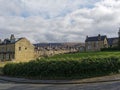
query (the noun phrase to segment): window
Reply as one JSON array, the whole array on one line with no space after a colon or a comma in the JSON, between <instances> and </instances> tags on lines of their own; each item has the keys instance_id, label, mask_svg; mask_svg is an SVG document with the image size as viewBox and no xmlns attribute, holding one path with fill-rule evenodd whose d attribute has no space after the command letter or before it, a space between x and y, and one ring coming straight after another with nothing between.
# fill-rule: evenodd
<instances>
[{"instance_id":1,"label":"window","mask_svg":"<svg viewBox=\"0 0 120 90\"><path fill-rule=\"evenodd\" d=\"M21 51L21 47L19 47L19 51Z\"/></svg>"},{"instance_id":2,"label":"window","mask_svg":"<svg viewBox=\"0 0 120 90\"><path fill-rule=\"evenodd\" d=\"M96 48L98 48L98 40L96 43Z\"/></svg>"},{"instance_id":3,"label":"window","mask_svg":"<svg viewBox=\"0 0 120 90\"><path fill-rule=\"evenodd\" d=\"M94 49L96 47L96 43L94 41Z\"/></svg>"},{"instance_id":4,"label":"window","mask_svg":"<svg viewBox=\"0 0 120 90\"><path fill-rule=\"evenodd\" d=\"M2 49L2 52L4 52L4 46Z\"/></svg>"},{"instance_id":5,"label":"window","mask_svg":"<svg viewBox=\"0 0 120 90\"><path fill-rule=\"evenodd\" d=\"M88 42L88 45L92 44L90 43L92 42Z\"/></svg>"},{"instance_id":6,"label":"window","mask_svg":"<svg viewBox=\"0 0 120 90\"><path fill-rule=\"evenodd\" d=\"M25 47L25 50L27 50L27 47Z\"/></svg>"},{"instance_id":7,"label":"window","mask_svg":"<svg viewBox=\"0 0 120 90\"><path fill-rule=\"evenodd\" d=\"M91 47L92 46L88 45L88 49L91 49Z\"/></svg>"},{"instance_id":8,"label":"window","mask_svg":"<svg viewBox=\"0 0 120 90\"><path fill-rule=\"evenodd\" d=\"M10 50L10 48L7 48L8 53Z\"/></svg>"},{"instance_id":9,"label":"window","mask_svg":"<svg viewBox=\"0 0 120 90\"><path fill-rule=\"evenodd\" d=\"M16 58L15 57L13 53L12 55L12 59Z\"/></svg>"},{"instance_id":10,"label":"window","mask_svg":"<svg viewBox=\"0 0 120 90\"><path fill-rule=\"evenodd\" d=\"M107 46L107 44L104 44L104 48L108 47Z\"/></svg>"}]
</instances>

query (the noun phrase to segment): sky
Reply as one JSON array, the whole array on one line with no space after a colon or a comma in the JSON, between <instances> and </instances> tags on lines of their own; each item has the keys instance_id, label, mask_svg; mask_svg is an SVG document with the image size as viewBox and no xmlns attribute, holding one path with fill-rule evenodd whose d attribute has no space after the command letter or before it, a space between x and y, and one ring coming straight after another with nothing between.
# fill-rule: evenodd
<instances>
[{"instance_id":1,"label":"sky","mask_svg":"<svg viewBox=\"0 0 120 90\"><path fill-rule=\"evenodd\" d=\"M99 34L103 35L107 35L109 37L117 37L117 33L120 26L120 0L0 0L0 38L2 39L9 38L11 34L14 34L16 38L23 37L25 37L33 43L54 42L84 42L87 35L90 36L95 36Z\"/></svg>"}]
</instances>

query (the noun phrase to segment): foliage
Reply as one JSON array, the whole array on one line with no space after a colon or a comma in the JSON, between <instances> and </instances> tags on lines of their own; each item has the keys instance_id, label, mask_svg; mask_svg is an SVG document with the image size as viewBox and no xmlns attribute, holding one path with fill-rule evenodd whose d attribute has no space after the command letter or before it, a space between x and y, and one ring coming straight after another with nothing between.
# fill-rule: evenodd
<instances>
[{"instance_id":1,"label":"foliage","mask_svg":"<svg viewBox=\"0 0 120 90\"><path fill-rule=\"evenodd\" d=\"M6 75L14 76L31 77L39 77L41 79L45 78L46 79L50 78L54 79L67 78L71 78L71 77L75 79L76 77L81 78L94 76L99 75L104 75L112 73L118 73L120 69L120 58L118 57L109 56L107 57L103 56L105 57L90 57L84 58L77 60L71 60L73 59L65 60L47 60L43 59L27 62L29 63L14 63L6 64L3 69L3 73Z\"/></svg>"},{"instance_id":2,"label":"foliage","mask_svg":"<svg viewBox=\"0 0 120 90\"><path fill-rule=\"evenodd\" d=\"M115 47L111 48L102 48L101 51L120 51L120 48L118 47Z\"/></svg>"}]
</instances>

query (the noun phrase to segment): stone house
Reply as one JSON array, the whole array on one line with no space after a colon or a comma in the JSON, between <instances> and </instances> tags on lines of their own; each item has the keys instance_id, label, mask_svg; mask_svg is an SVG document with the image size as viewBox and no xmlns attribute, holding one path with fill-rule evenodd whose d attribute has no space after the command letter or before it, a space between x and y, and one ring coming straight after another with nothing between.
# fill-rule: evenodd
<instances>
[{"instance_id":1,"label":"stone house","mask_svg":"<svg viewBox=\"0 0 120 90\"><path fill-rule=\"evenodd\" d=\"M5 39L4 41L0 40L0 61L26 61L33 60L35 58L34 51L34 47L30 42L30 41L23 37L24 38L15 38L14 35L11 35L10 39Z\"/></svg>"},{"instance_id":2,"label":"stone house","mask_svg":"<svg viewBox=\"0 0 120 90\"><path fill-rule=\"evenodd\" d=\"M86 51L100 51L101 48L107 48L108 46L107 36L105 35L101 35L99 34L98 36L88 37L87 35L85 42L85 47Z\"/></svg>"}]
</instances>

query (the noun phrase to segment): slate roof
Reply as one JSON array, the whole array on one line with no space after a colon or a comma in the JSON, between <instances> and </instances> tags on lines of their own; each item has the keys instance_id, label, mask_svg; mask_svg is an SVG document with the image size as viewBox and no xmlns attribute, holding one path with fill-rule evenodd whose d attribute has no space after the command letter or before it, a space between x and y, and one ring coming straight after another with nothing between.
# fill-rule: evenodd
<instances>
[{"instance_id":1,"label":"slate roof","mask_svg":"<svg viewBox=\"0 0 120 90\"><path fill-rule=\"evenodd\" d=\"M42 47L55 46L62 46L62 43L38 43L36 44L32 44L36 47Z\"/></svg>"},{"instance_id":2,"label":"slate roof","mask_svg":"<svg viewBox=\"0 0 120 90\"><path fill-rule=\"evenodd\" d=\"M119 38L117 37L113 38L108 38L107 41L108 39L108 44L111 45L113 45L113 41Z\"/></svg>"},{"instance_id":3,"label":"slate roof","mask_svg":"<svg viewBox=\"0 0 120 90\"><path fill-rule=\"evenodd\" d=\"M76 47L79 46L85 46L85 44L81 43L38 43L36 44L32 44L36 47L47 47L51 46L52 47L57 47L55 46L60 47L73 46L75 47L76 45Z\"/></svg>"},{"instance_id":4,"label":"slate roof","mask_svg":"<svg viewBox=\"0 0 120 90\"><path fill-rule=\"evenodd\" d=\"M13 44L14 44L18 41L24 38L14 38L16 39L11 41L10 39L5 39L3 42L2 40L2 44L1 42L0 45Z\"/></svg>"},{"instance_id":5,"label":"slate roof","mask_svg":"<svg viewBox=\"0 0 120 90\"><path fill-rule=\"evenodd\" d=\"M102 41L106 38L108 37L105 35L101 36L100 35L100 40L99 40L99 36L88 37L85 41L86 42L91 41Z\"/></svg>"}]
</instances>

